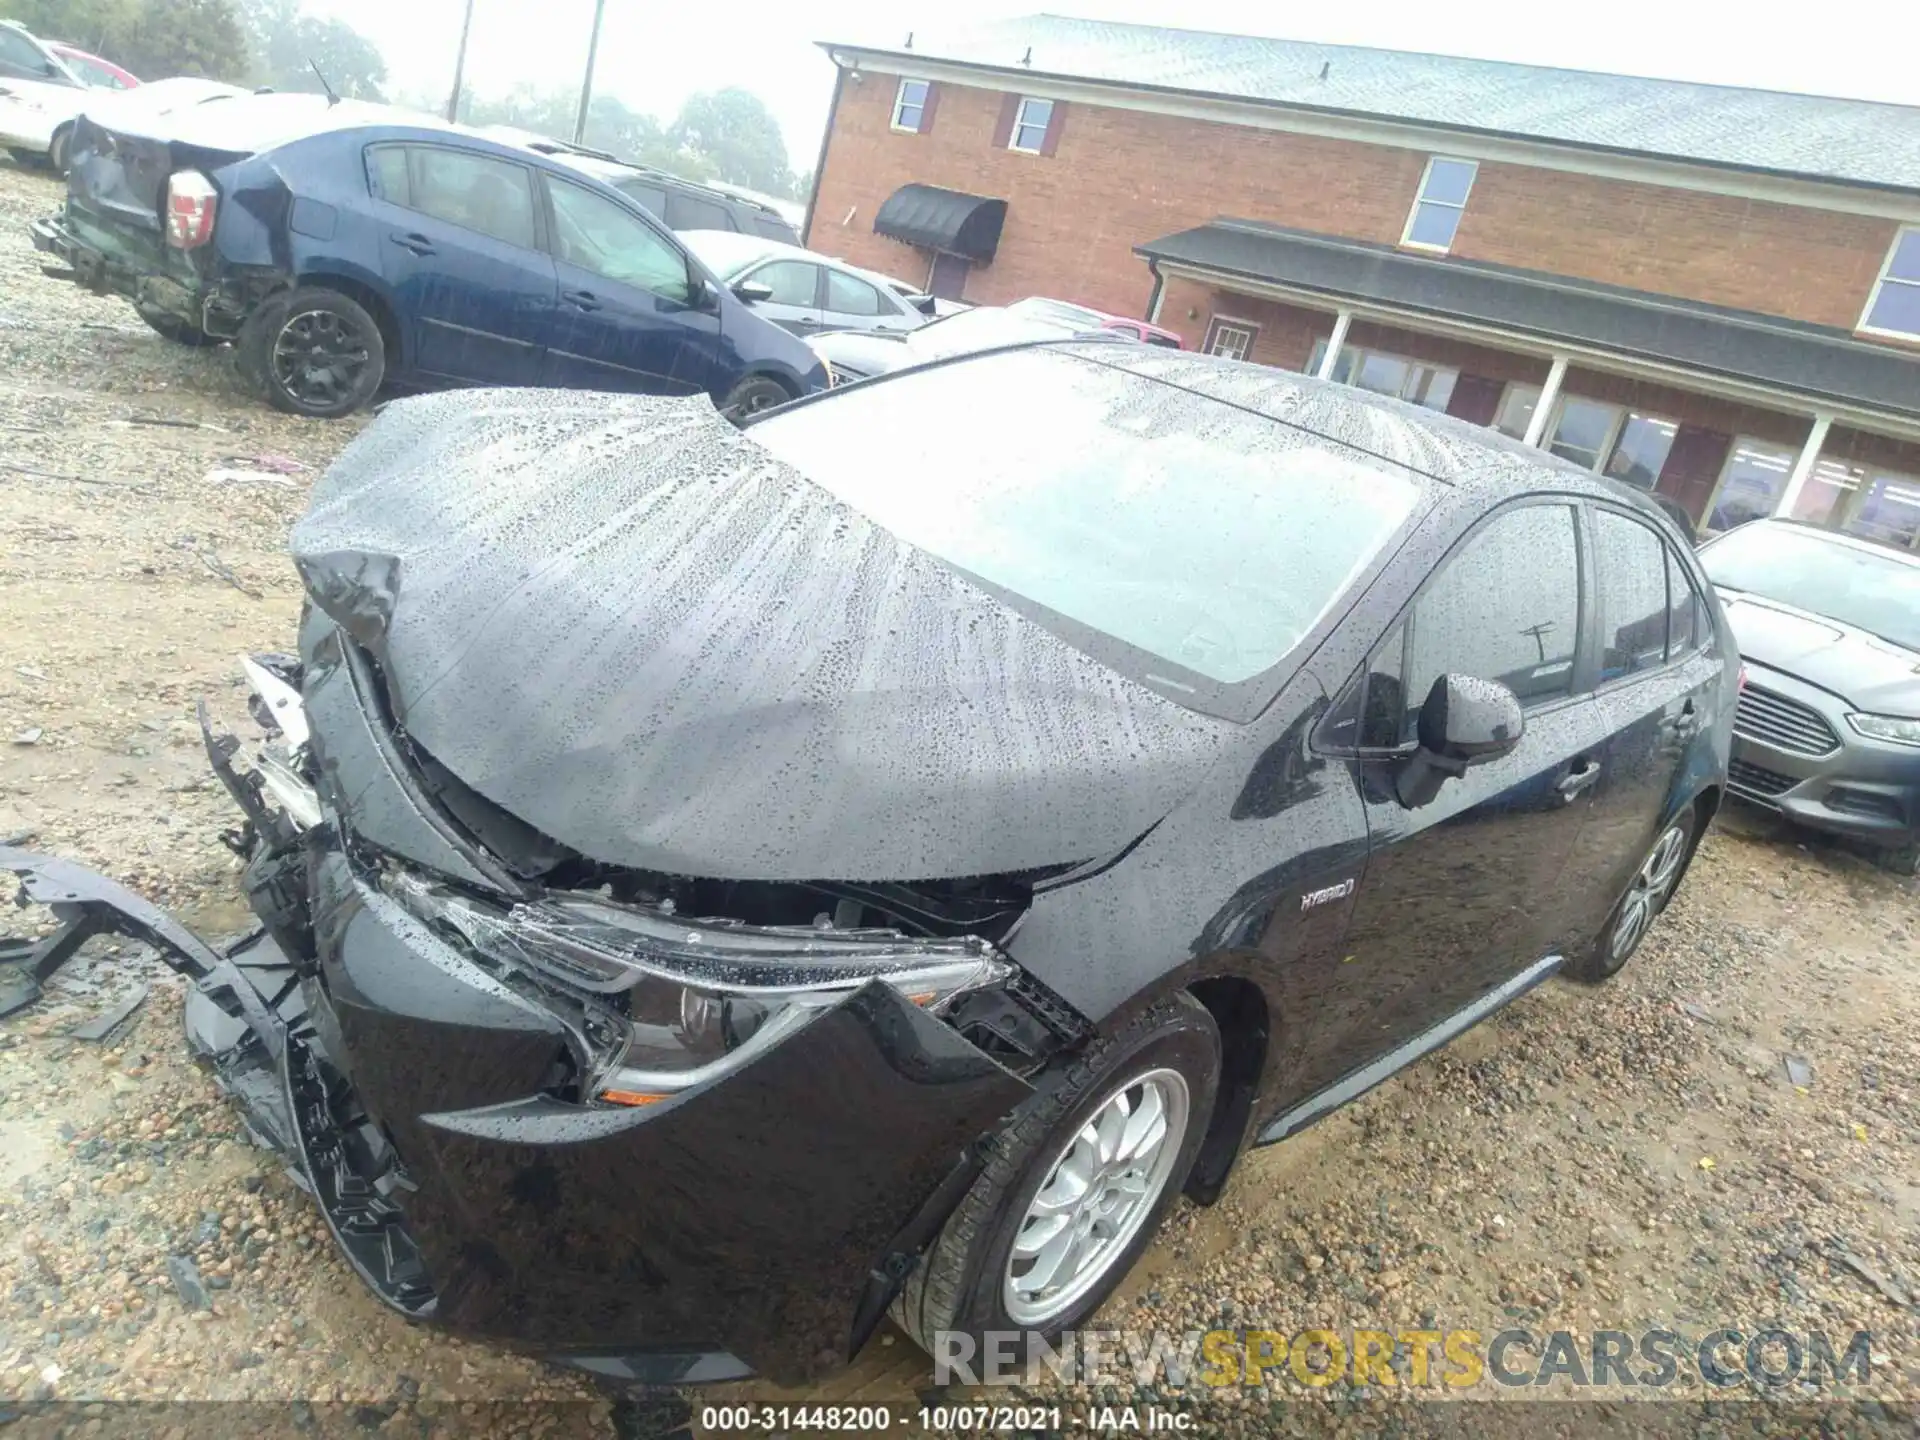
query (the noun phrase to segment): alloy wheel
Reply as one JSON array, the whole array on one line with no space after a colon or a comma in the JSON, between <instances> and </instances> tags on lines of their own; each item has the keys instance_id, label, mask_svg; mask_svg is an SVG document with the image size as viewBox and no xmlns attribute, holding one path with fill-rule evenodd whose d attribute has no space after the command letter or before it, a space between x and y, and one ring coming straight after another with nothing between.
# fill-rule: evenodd
<instances>
[{"instance_id":1,"label":"alloy wheel","mask_svg":"<svg viewBox=\"0 0 1920 1440\"><path fill-rule=\"evenodd\" d=\"M1623 900L1609 950L1616 965L1624 963L1643 937L1663 903L1679 872L1686 851L1687 831L1685 825L1676 822L1661 834L1640 868Z\"/></svg>"},{"instance_id":2,"label":"alloy wheel","mask_svg":"<svg viewBox=\"0 0 1920 1440\"><path fill-rule=\"evenodd\" d=\"M1004 1278L1002 1300L1009 1319L1023 1326L1041 1326L1070 1310L1106 1277L1153 1213L1168 1184L1186 1136L1191 1101L1187 1080L1177 1070L1158 1068L1128 1080L1112 1091L1056 1156L1016 1231Z\"/></svg>"},{"instance_id":3,"label":"alloy wheel","mask_svg":"<svg viewBox=\"0 0 1920 1440\"><path fill-rule=\"evenodd\" d=\"M369 352L346 319L330 310L314 309L288 315L275 339L271 362L274 380L284 392L304 406L320 409L336 406L352 395L369 362Z\"/></svg>"}]
</instances>

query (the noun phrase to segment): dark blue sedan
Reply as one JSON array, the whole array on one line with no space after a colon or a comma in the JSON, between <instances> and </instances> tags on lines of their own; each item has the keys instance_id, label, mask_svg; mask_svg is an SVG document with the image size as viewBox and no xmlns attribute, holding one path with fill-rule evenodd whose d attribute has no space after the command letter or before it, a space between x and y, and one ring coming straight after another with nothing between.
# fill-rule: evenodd
<instances>
[{"instance_id":1,"label":"dark blue sedan","mask_svg":"<svg viewBox=\"0 0 1920 1440\"><path fill-rule=\"evenodd\" d=\"M105 104L78 124L65 209L33 226L34 245L68 264L77 283L126 295L156 332L186 345L234 341L241 373L277 409L318 418L346 415L368 402L382 386L527 385L708 396L737 418L826 386L824 367L802 342L753 313L638 204L598 180L544 156L389 107L295 95L257 95L163 117Z\"/></svg>"}]
</instances>

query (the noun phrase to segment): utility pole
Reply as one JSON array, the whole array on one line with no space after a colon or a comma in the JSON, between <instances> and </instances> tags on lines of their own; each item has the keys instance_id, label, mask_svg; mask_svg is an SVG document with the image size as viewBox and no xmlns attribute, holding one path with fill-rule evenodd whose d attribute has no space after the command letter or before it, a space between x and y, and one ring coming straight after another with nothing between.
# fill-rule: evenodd
<instances>
[{"instance_id":1,"label":"utility pole","mask_svg":"<svg viewBox=\"0 0 1920 1440\"><path fill-rule=\"evenodd\" d=\"M474 0L466 0L465 13L457 53L452 88L448 103L446 119L451 123L457 123L463 79L464 63L473 14Z\"/></svg>"},{"instance_id":2,"label":"utility pole","mask_svg":"<svg viewBox=\"0 0 1920 1440\"><path fill-rule=\"evenodd\" d=\"M595 0L594 17L579 107L572 141L577 145L583 144L592 90L598 43L605 4L605 0Z\"/></svg>"}]
</instances>

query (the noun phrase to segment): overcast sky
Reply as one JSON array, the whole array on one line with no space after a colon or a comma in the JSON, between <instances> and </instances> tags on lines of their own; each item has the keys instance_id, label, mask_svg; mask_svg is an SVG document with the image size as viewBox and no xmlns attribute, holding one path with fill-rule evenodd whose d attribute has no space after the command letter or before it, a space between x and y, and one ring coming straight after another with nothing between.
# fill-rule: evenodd
<instances>
[{"instance_id":1,"label":"overcast sky","mask_svg":"<svg viewBox=\"0 0 1920 1440\"><path fill-rule=\"evenodd\" d=\"M688 94L736 84L760 94L780 120L795 169L812 167L830 96L833 71L814 41L862 41L897 46L912 28L931 33L978 20L1043 12L1214 30L1855 97L1920 106L1920 11L1914 0L1825 0L1813 5L1745 5L1723 0L1607 0L1607 4L1499 0L1436 5L1430 0L1369 0L1360 4L1281 6L1269 0L976 0L965 6L898 0L749 0L702 4L679 0L607 0L596 88L613 92L636 108L670 120ZM469 90L496 95L522 84L578 87L595 0L476 0L467 71ZM396 90L445 103L465 0L303 0L312 12L337 15L381 46ZM1773 18L1790 14L1799 21L1788 27Z\"/></svg>"}]
</instances>

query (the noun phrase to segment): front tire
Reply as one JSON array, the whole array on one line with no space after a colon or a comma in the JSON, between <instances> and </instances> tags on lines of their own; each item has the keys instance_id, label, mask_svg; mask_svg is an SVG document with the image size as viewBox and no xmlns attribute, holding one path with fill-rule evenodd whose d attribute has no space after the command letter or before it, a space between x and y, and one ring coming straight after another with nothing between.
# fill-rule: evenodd
<instances>
[{"instance_id":1,"label":"front tire","mask_svg":"<svg viewBox=\"0 0 1920 1440\"><path fill-rule=\"evenodd\" d=\"M69 124L61 127L52 134L46 159L46 163L56 176L64 177L68 174L73 132L73 126Z\"/></svg>"},{"instance_id":2,"label":"front tire","mask_svg":"<svg viewBox=\"0 0 1920 1440\"><path fill-rule=\"evenodd\" d=\"M1656 919L1670 899L1689 858L1697 822L1695 809L1690 805L1664 827L1636 871L1628 889L1617 904L1601 936L1587 952L1565 970L1569 977L1590 983L1602 982L1620 971L1637 950Z\"/></svg>"},{"instance_id":3,"label":"front tire","mask_svg":"<svg viewBox=\"0 0 1920 1440\"><path fill-rule=\"evenodd\" d=\"M287 413L313 418L339 419L363 407L375 396L385 376L385 344L375 319L349 295L319 286L302 286L265 302L243 326L236 359L241 374L268 403Z\"/></svg>"},{"instance_id":4,"label":"front tire","mask_svg":"<svg viewBox=\"0 0 1920 1440\"><path fill-rule=\"evenodd\" d=\"M766 375L749 375L735 384L719 407L720 413L735 424L763 411L785 403L795 397L780 381Z\"/></svg>"},{"instance_id":5,"label":"front tire","mask_svg":"<svg viewBox=\"0 0 1920 1440\"><path fill-rule=\"evenodd\" d=\"M1045 1079L994 1141L985 1168L908 1280L892 1309L896 1321L932 1354L939 1331L969 1332L979 1347L986 1331L1025 1331L1051 1339L1089 1317L1131 1269L1183 1187L1211 1120L1221 1063L1221 1042L1212 1015L1184 992L1152 1007Z\"/></svg>"}]
</instances>

